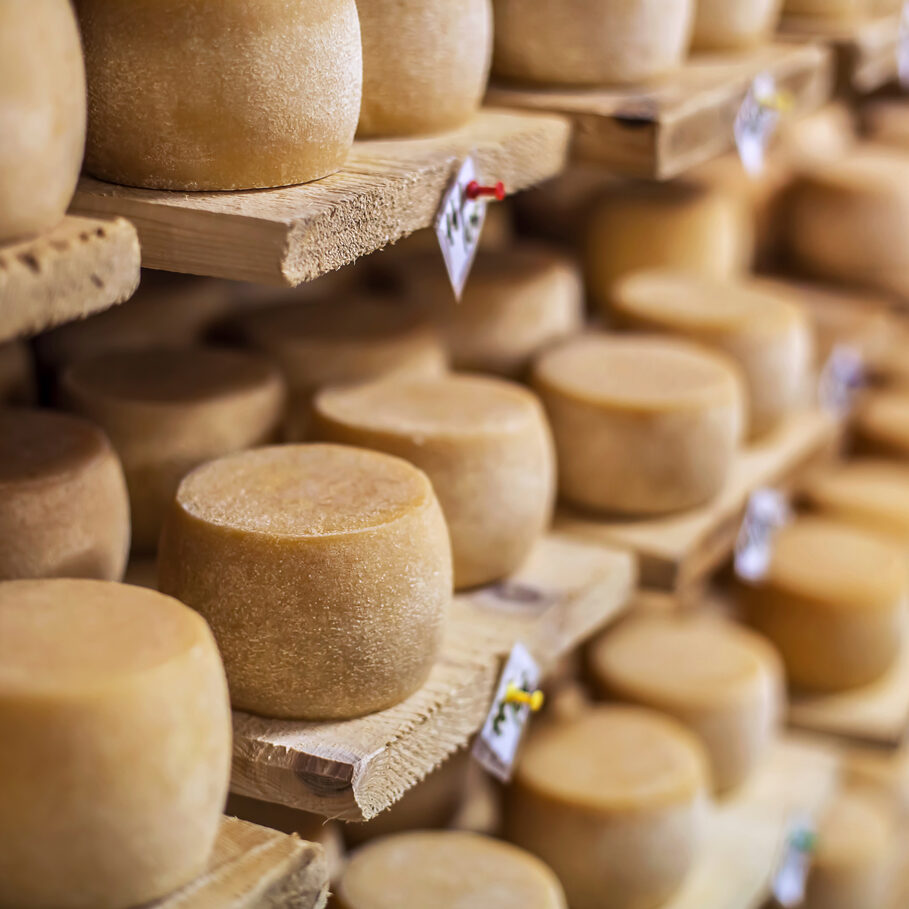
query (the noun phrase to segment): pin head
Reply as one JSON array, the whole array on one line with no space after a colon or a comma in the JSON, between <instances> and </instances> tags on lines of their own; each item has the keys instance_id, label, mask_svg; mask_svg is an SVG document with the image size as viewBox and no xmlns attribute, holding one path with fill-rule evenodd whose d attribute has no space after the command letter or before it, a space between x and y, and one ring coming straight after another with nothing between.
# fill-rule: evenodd
<instances>
[{"instance_id":1,"label":"pin head","mask_svg":"<svg viewBox=\"0 0 909 909\"><path fill-rule=\"evenodd\" d=\"M498 202L504 200L505 196L505 189L503 181L498 181L495 185L489 186L480 185L478 181L474 180L469 182L465 189L465 196L472 201L482 196L494 197Z\"/></svg>"}]
</instances>

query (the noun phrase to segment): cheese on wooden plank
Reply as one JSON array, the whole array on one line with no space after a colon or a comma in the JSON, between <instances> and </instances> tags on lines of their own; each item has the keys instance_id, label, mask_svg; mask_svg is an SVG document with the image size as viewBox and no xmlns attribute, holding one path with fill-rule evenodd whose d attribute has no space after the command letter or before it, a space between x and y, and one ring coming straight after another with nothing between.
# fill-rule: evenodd
<instances>
[{"instance_id":1,"label":"cheese on wooden plank","mask_svg":"<svg viewBox=\"0 0 909 909\"><path fill-rule=\"evenodd\" d=\"M224 454L276 440L284 406L284 386L278 369L256 354L200 347L114 352L83 359L69 368L61 379L62 395L69 408L103 427L123 464L130 500L133 552L155 552L163 520L183 476L197 465Z\"/></svg>"},{"instance_id":2,"label":"cheese on wooden plank","mask_svg":"<svg viewBox=\"0 0 909 909\"><path fill-rule=\"evenodd\" d=\"M567 909L563 890L552 871L536 858L510 844L472 833L450 831L397 833L363 846L352 856L335 894L340 909L461 909Z\"/></svg>"},{"instance_id":3,"label":"cheese on wooden plank","mask_svg":"<svg viewBox=\"0 0 909 909\"><path fill-rule=\"evenodd\" d=\"M909 580L904 553L898 546L864 530L839 521L818 517L800 517L774 535L767 576L755 584L739 584L739 597L752 624L774 644L783 658L788 679L797 687L822 691L846 690L870 683L886 673L899 652Z\"/></svg>"},{"instance_id":4,"label":"cheese on wooden plank","mask_svg":"<svg viewBox=\"0 0 909 909\"><path fill-rule=\"evenodd\" d=\"M852 427L856 449L861 453L904 460L909 459L909 392L903 389L870 392L860 400L854 418Z\"/></svg>"},{"instance_id":5,"label":"cheese on wooden plank","mask_svg":"<svg viewBox=\"0 0 909 909\"><path fill-rule=\"evenodd\" d=\"M354 387L323 390L315 399L313 436L327 441L373 449L401 457L425 471L441 504L451 538L456 589L493 582L516 570L550 523L555 491L555 462L552 440L543 410L535 396L515 383L482 376L454 375L435 379L387 380Z\"/></svg>"},{"instance_id":6,"label":"cheese on wooden plank","mask_svg":"<svg viewBox=\"0 0 909 909\"><path fill-rule=\"evenodd\" d=\"M533 383L547 410L556 444L560 494L569 501L585 508L631 514L659 514L693 507L709 500L723 488L741 439L743 423L742 389L734 368L724 358L683 341L647 336L591 334L565 343L543 354L534 365Z\"/></svg>"},{"instance_id":7,"label":"cheese on wooden plank","mask_svg":"<svg viewBox=\"0 0 909 909\"><path fill-rule=\"evenodd\" d=\"M8 404L33 404L37 397L37 385L32 350L24 340L12 340L0 344L0 402Z\"/></svg>"},{"instance_id":8,"label":"cheese on wooden plank","mask_svg":"<svg viewBox=\"0 0 909 909\"><path fill-rule=\"evenodd\" d=\"M118 580L123 576L130 540L130 523L128 497L120 462L103 431L85 419L50 411L0 407L0 579L64 577Z\"/></svg>"},{"instance_id":9,"label":"cheese on wooden plank","mask_svg":"<svg viewBox=\"0 0 909 909\"><path fill-rule=\"evenodd\" d=\"M304 3L258 0L253 6L243 0L165 0L151 4L123 4L116 0L78 0L76 5L84 44L88 90L88 130L85 167L92 176L126 185L175 190L228 190L282 186L315 180L338 171L351 147L359 114L362 86L362 47L355 0L308 0Z\"/></svg>"},{"instance_id":10,"label":"cheese on wooden plank","mask_svg":"<svg viewBox=\"0 0 909 909\"><path fill-rule=\"evenodd\" d=\"M173 599L156 592L110 582L60 579L0 583L0 905L25 909L124 909L161 897L191 881L205 870L219 827L229 779L231 756L231 723L224 672L212 635L200 616Z\"/></svg>"},{"instance_id":11,"label":"cheese on wooden plank","mask_svg":"<svg viewBox=\"0 0 909 909\"><path fill-rule=\"evenodd\" d=\"M82 163L86 126L85 75L77 25L69 0L44 0L38 3L17 0L3 3L0 12L0 200L0 244L52 229L63 217L73 194Z\"/></svg>"},{"instance_id":12,"label":"cheese on wooden plank","mask_svg":"<svg viewBox=\"0 0 909 909\"><path fill-rule=\"evenodd\" d=\"M651 80L670 72L681 64L687 55L693 29L695 0L535 0L531 4L520 0L494 0L495 26L494 72L503 79L557 85L625 84Z\"/></svg>"},{"instance_id":13,"label":"cheese on wooden plank","mask_svg":"<svg viewBox=\"0 0 909 909\"><path fill-rule=\"evenodd\" d=\"M698 855L706 805L707 773L706 758L697 739L672 719L642 708L615 705L594 707L574 720L533 727L519 760L512 785L506 792L506 838L540 857L552 867L565 888L571 909L634 909L659 906L680 887Z\"/></svg>"},{"instance_id":14,"label":"cheese on wooden plank","mask_svg":"<svg viewBox=\"0 0 909 909\"><path fill-rule=\"evenodd\" d=\"M782 714L784 684L781 662L767 641L733 624L711 618L647 615L631 619L602 635L591 647L587 665L600 694L649 707L675 717L700 738L709 754L714 788L721 792L741 784L759 764L774 737Z\"/></svg>"},{"instance_id":15,"label":"cheese on wooden plank","mask_svg":"<svg viewBox=\"0 0 909 909\"><path fill-rule=\"evenodd\" d=\"M771 430L805 402L812 362L812 340L808 318L798 306L797 295L781 288L750 281L722 281L669 270L655 270L631 275L616 287L612 314L625 325L640 330L663 332L689 339L719 350L736 362L743 375L747 392L748 434L752 439Z\"/></svg>"},{"instance_id":16,"label":"cheese on wooden plank","mask_svg":"<svg viewBox=\"0 0 909 909\"><path fill-rule=\"evenodd\" d=\"M159 549L159 588L198 610L209 621L224 659L234 707L267 716L318 719L350 718L390 707L413 693L427 678L439 649L452 589L451 549L442 511L426 475L400 458L339 445L289 445L260 448L223 457L195 469L182 481L165 522Z\"/></svg>"},{"instance_id":17,"label":"cheese on wooden plank","mask_svg":"<svg viewBox=\"0 0 909 909\"><path fill-rule=\"evenodd\" d=\"M776 28L781 13L783 0L697 0L694 40L694 49L736 49L764 43L770 39Z\"/></svg>"}]
</instances>

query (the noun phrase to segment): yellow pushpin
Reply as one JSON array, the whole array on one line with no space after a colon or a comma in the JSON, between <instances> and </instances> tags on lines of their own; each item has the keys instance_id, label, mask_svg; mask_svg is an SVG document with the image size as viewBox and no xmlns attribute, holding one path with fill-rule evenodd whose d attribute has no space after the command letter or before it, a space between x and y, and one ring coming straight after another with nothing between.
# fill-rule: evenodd
<instances>
[{"instance_id":1,"label":"yellow pushpin","mask_svg":"<svg viewBox=\"0 0 909 909\"><path fill-rule=\"evenodd\" d=\"M504 703L508 704L513 703L526 705L530 708L531 712L538 712L543 705L544 699L544 695L542 691L538 689L532 692L528 692L520 688L513 682L509 682L505 692Z\"/></svg>"},{"instance_id":2,"label":"yellow pushpin","mask_svg":"<svg viewBox=\"0 0 909 909\"><path fill-rule=\"evenodd\" d=\"M776 111L780 113L788 113L794 108L794 97L791 91L783 89L769 94L758 96L757 101L762 107Z\"/></svg>"}]
</instances>

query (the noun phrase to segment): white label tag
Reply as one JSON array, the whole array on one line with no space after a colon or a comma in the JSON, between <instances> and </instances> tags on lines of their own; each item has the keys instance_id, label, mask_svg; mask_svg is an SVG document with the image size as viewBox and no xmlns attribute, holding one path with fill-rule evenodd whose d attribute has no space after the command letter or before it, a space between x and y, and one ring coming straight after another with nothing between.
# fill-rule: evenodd
<instances>
[{"instance_id":1,"label":"white label tag","mask_svg":"<svg viewBox=\"0 0 909 909\"><path fill-rule=\"evenodd\" d=\"M900 83L903 89L909 90L909 1L903 4L900 26L897 53L897 58L899 78Z\"/></svg>"},{"instance_id":2,"label":"white label tag","mask_svg":"<svg viewBox=\"0 0 909 909\"><path fill-rule=\"evenodd\" d=\"M865 383L865 373L863 357L860 351L851 345L836 344L831 352L820 373L818 387L819 405L836 416L846 416L852 408L855 394Z\"/></svg>"},{"instance_id":3,"label":"white label tag","mask_svg":"<svg viewBox=\"0 0 909 909\"><path fill-rule=\"evenodd\" d=\"M773 896L777 903L785 909L792 909L803 904L806 893L806 883L810 869L816 834L815 828L810 820L801 818L790 821L788 827L787 838L778 862L772 885Z\"/></svg>"},{"instance_id":4,"label":"white label tag","mask_svg":"<svg viewBox=\"0 0 909 909\"><path fill-rule=\"evenodd\" d=\"M540 681L540 670L536 662L524 645L516 643L513 648L500 678L492 706L481 731L474 744L473 755L492 775L504 782L509 782L515 757L531 708L526 704L508 701L507 694L511 685L529 694L535 691Z\"/></svg>"},{"instance_id":5,"label":"white label tag","mask_svg":"<svg viewBox=\"0 0 909 909\"><path fill-rule=\"evenodd\" d=\"M474 159L470 156L464 160L457 174L443 197L435 222L435 229L455 297L460 299L475 256L486 214L486 201L482 199L470 199L467 195L467 186L478 179Z\"/></svg>"},{"instance_id":6,"label":"white label tag","mask_svg":"<svg viewBox=\"0 0 909 909\"><path fill-rule=\"evenodd\" d=\"M736 541L734 562L736 574L742 579L748 581L758 581L765 577L769 567L772 550L772 540L777 530L790 521L792 514L786 495L775 489L763 488L754 491L749 499L745 516Z\"/></svg>"},{"instance_id":7,"label":"white label tag","mask_svg":"<svg viewBox=\"0 0 909 909\"><path fill-rule=\"evenodd\" d=\"M763 172L766 149L779 121L780 113L775 102L777 95L775 80L770 73L760 73L755 78L738 112L734 126L734 134L740 157L747 173L754 178Z\"/></svg>"}]
</instances>

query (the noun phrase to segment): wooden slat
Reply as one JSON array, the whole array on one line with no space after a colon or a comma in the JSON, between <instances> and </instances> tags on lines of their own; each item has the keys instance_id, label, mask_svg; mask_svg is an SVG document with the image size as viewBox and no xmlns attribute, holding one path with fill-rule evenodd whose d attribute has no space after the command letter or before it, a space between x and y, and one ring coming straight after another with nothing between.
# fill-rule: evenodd
<instances>
[{"instance_id":1,"label":"wooden slat","mask_svg":"<svg viewBox=\"0 0 909 909\"><path fill-rule=\"evenodd\" d=\"M0 341L22 335L34 334L58 324L87 316L128 299L138 286L140 257L136 231L127 221L67 216L56 228L38 237L0 247Z\"/></svg>"},{"instance_id":2,"label":"wooden slat","mask_svg":"<svg viewBox=\"0 0 909 909\"><path fill-rule=\"evenodd\" d=\"M234 767L231 788L236 793L347 820L368 820L390 805L478 731L489 709L502 660L517 640L522 640L546 668L622 611L636 582L635 562L631 555L550 535L539 544L524 567L511 580L455 597L443 652L427 684L405 702L385 711L351 721L323 723L275 720L234 712Z\"/></svg>"},{"instance_id":3,"label":"wooden slat","mask_svg":"<svg viewBox=\"0 0 909 909\"><path fill-rule=\"evenodd\" d=\"M468 153L475 154L481 176L492 181L502 180L510 193L555 175L565 166L570 127L563 118L485 109L460 130L428 139L357 141L343 169L337 174L309 184L268 190L186 193L145 190L117 186L85 177L81 180L71 209L91 215L117 214L127 217L138 227L145 267L276 285L296 285L343 266L433 222L443 194L460 160Z\"/></svg>"},{"instance_id":4,"label":"wooden slat","mask_svg":"<svg viewBox=\"0 0 909 909\"><path fill-rule=\"evenodd\" d=\"M729 150L734 144L733 127L737 112L755 76L763 72L772 73L778 86L793 94L795 114L810 112L823 104L831 95L833 75L833 54L826 48L793 43L778 43L744 53L702 54L693 56L681 69L651 86L635 88L589 89L542 89L498 85L491 88L486 99L493 104L569 115L575 125L574 154L580 159L604 165L617 174L636 177L668 179Z\"/></svg>"}]
</instances>

